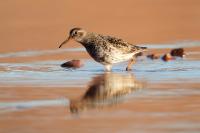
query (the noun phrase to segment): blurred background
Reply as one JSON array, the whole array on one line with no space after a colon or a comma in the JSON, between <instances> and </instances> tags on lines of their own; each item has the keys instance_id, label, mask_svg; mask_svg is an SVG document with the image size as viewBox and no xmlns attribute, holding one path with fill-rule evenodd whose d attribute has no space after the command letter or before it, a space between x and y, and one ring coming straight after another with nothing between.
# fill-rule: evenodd
<instances>
[{"instance_id":1,"label":"blurred background","mask_svg":"<svg viewBox=\"0 0 200 133\"><path fill-rule=\"evenodd\" d=\"M1 53L26 50L33 50L56 49L59 45L67 36L70 29L74 27L81 27L89 31L116 36L124 39L134 44L141 44L173 42L187 40L200 40L200 0L125 0L121 1L111 0L102 0L98 1L90 0L79 1L69 0L61 0L57 1L53 0L0 0L0 40L1 38L0 49ZM68 45L68 47L81 47L81 45L71 41Z\"/></svg>"}]
</instances>

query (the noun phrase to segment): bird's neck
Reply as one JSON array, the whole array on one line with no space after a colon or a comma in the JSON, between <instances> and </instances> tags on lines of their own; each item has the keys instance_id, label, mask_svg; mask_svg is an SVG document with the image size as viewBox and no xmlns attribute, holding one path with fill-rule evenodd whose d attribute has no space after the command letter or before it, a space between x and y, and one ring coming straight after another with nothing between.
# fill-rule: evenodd
<instances>
[{"instance_id":1,"label":"bird's neck","mask_svg":"<svg viewBox=\"0 0 200 133\"><path fill-rule=\"evenodd\" d=\"M95 33L89 32L83 37L84 38L77 42L81 43L83 46L91 45L95 40L94 41L96 34Z\"/></svg>"}]
</instances>

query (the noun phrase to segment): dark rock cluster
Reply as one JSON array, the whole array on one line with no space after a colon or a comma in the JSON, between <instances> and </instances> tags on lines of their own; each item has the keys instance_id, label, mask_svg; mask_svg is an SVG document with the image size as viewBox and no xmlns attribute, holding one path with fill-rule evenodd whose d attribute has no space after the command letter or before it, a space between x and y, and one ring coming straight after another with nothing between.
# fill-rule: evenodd
<instances>
[{"instance_id":1,"label":"dark rock cluster","mask_svg":"<svg viewBox=\"0 0 200 133\"><path fill-rule=\"evenodd\" d=\"M171 53L167 53L162 56L161 57L161 59L164 61L168 61L177 59L174 57L179 57L183 58L185 56L185 52L183 48L175 48L177 49L173 49L169 52ZM149 58L153 60L155 59L159 59L160 57L160 56L159 56L154 53L147 55L147 58Z\"/></svg>"}]
</instances>

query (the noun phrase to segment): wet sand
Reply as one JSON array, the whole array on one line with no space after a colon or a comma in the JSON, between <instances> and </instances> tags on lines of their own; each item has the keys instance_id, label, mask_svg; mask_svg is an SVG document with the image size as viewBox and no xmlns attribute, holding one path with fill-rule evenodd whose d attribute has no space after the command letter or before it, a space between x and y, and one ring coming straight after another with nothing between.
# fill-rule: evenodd
<instances>
[{"instance_id":1,"label":"wet sand","mask_svg":"<svg viewBox=\"0 0 200 133\"><path fill-rule=\"evenodd\" d=\"M102 1L81 1L63 0L56 2L47 0L37 1L15 0L1 1L0 8L0 16L2 19L0 27L0 36L1 40L0 49L0 132L5 133L26 133L85 132L120 132L132 132L163 133L167 132L196 133L200 133L200 67L200 42L199 38L200 30L200 0L154 0L150 1L144 0L127 0L122 2L101 0ZM149 50L141 57L139 57L131 72L125 72L126 62L114 65L112 73L105 73L101 65L92 60L81 45L72 41L62 49L58 49L59 44L67 37L68 30L74 26L82 27L87 30L117 36L123 38L132 43L148 47ZM162 61L161 59L153 60L146 58L147 54L155 53L162 56L173 48L178 48L180 47L184 48L186 52L186 57L166 62ZM80 59L85 63L84 67L77 70L61 68L61 64L72 59Z\"/></svg>"},{"instance_id":2,"label":"wet sand","mask_svg":"<svg viewBox=\"0 0 200 133\"><path fill-rule=\"evenodd\" d=\"M44 60L43 56L50 56L54 57L58 54L63 54L63 51L57 51L56 54L47 51L40 55L42 51L34 51L34 54L27 54L27 56L23 57L25 51L13 53L1 54L1 60L6 61L0 64L0 122L0 127L3 132L18 132L22 133L29 132L154 132L200 132L200 119L199 115L200 109L199 73L200 67L200 54L197 49L199 49L199 45L192 46L190 41L191 47L186 47L186 57L166 62L162 61L161 59L151 60L143 56L138 58L131 73L124 71L126 63L115 65L111 73L105 73L103 69L102 65L94 62L91 58L82 56L81 59L85 62L85 66L76 70L60 68L60 65L66 60ZM177 43L177 45L169 45L163 44L149 45L151 51L159 53L169 52L169 47L182 45L184 47L185 45ZM75 55L77 53L85 53L84 49L78 49L65 49L71 51L67 54ZM19 58L28 60L23 62L13 61ZM37 57L37 61L32 59Z\"/></svg>"}]
</instances>

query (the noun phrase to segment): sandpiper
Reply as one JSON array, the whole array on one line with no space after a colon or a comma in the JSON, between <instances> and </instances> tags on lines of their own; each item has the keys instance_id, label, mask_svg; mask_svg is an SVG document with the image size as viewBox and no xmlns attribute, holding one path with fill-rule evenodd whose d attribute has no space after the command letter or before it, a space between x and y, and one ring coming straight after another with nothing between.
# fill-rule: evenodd
<instances>
[{"instance_id":1,"label":"sandpiper","mask_svg":"<svg viewBox=\"0 0 200 133\"><path fill-rule=\"evenodd\" d=\"M140 47L127 42L121 39L119 39L115 37L107 36L91 32L88 32L81 28L74 28L70 30L69 35L69 37L58 47L60 48L65 44L71 39L73 39L78 42L82 44L86 49L90 56L96 61L104 65L106 71L111 71L112 65L116 63L122 62L130 60L126 68L127 71L131 70L132 65L134 62L134 55L140 52L142 52L146 50L148 48L144 47Z\"/></svg>"}]
</instances>

